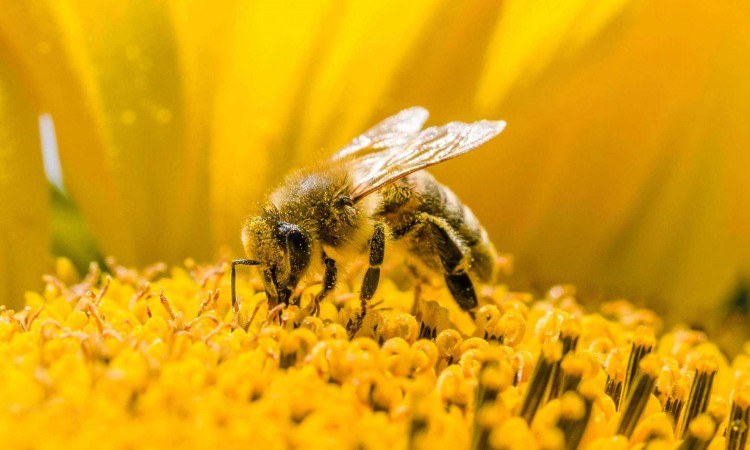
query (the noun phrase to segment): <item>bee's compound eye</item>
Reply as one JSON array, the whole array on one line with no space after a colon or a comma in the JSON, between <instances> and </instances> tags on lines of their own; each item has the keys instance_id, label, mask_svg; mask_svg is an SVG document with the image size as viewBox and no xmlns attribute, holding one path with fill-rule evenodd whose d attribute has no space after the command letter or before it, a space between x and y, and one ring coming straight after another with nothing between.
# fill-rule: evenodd
<instances>
[{"instance_id":1,"label":"bee's compound eye","mask_svg":"<svg viewBox=\"0 0 750 450\"><path fill-rule=\"evenodd\" d=\"M307 240L303 234L303 233L297 230L291 230L287 235L287 241L289 245L298 248L302 248L307 245Z\"/></svg>"},{"instance_id":2,"label":"bee's compound eye","mask_svg":"<svg viewBox=\"0 0 750 450\"><path fill-rule=\"evenodd\" d=\"M280 238L289 255L290 262L294 265L306 266L309 261L312 245L311 237L305 230L296 225L287 223L283 223L279 225Z\"/></svg>"},{"instance_id":3,"label":"bee's compound eye","mask_svg":"<svg viewBox=\"0 0 750 450\"><path fill-rule=\"evenodd\" d=\"M305 230L295 225L288 225L285 230L286 246L289 271L289 276L285 283L289 287L294 288L303 272L308 266L311 258L312 250L312 242L310 237Z\"/></svg>"}]
</instances>

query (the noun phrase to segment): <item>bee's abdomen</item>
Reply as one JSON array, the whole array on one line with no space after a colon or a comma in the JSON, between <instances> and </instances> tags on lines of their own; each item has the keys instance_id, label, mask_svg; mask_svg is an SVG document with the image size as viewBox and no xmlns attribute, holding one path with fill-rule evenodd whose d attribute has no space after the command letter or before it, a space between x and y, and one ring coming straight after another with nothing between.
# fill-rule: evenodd
<instances>
[{"instance_id":1,"label":"bee's abdomen","mask_svg":"<svg viewBox=\"0 0 750 450\"><path fill-rule=\"evenodd\" d=\"M470 209L462 203L454 193L424 170L412 174L382 190L382 203L380 212L392 229L403 235L410 253L419 259L428 267L436 271L440 271L441 265L434 247L428 238L429 232L422 227L423 223L417 218L425 214L443 220L449 227L465 253L472 273L485 283L494 279L496 252L486 232Z\"/></svg>"}]
</instances>

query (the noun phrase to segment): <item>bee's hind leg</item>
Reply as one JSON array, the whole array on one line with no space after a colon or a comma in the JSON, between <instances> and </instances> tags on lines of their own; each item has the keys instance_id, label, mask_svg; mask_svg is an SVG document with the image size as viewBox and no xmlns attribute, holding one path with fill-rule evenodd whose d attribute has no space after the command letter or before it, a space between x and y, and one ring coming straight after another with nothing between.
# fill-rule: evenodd
<instances>
[{"instance_id":1,"label":"bee's hind leg","mask_svg":"<svg viewBox=\"0 0 750 450\"><path fill-rule=\"evenodd\" d=\"M443 220L431 217L429 220L432 227L436 247L445 272L444 277L448 288L454 298L460 307L465 311L469 311L475 308L478 304L477 298L473 284L468 274L464 264L466 256L462 249L458 238L450 229L448 224Z\"/></svg>"},{"instance_id":2,"label":"bee's hind leg","mask_svg":"<svg viewBox=\"0 0 750 450\"><path fill-rule=\"evenodd\" d=\"M477 306L478 302L473 284L467 272L467 265L468 251L464 246L460 238L452 229L445 219L424 213L416 215L399 230L394 230L395 239L405 236L415 229L424 226L430 226L433 242L438 254L444 273L445 282L454 299L463 310L470 312Z\"/></svg>"},{"instance_id":3,"label":"bee's hind leg","mask_svg":"<svg viewBox=\"0 0 750 450\"><path fill-rule=\"evenodd\" d=\"M382 223L377 223L370 241L369 267L364 277L360 293L360 311L353 322L348 325L349 336L353 337L362 326L366 314L367 304L374 295L379 283L380 273L380 267L383 262L385 250L385 225Z\"/></svg>"}]
</instances>

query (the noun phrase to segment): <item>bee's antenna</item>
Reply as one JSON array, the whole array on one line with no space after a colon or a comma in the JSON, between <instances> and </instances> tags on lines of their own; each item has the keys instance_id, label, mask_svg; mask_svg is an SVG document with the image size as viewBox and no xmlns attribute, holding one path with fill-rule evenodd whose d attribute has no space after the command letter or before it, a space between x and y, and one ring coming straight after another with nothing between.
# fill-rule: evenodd
<instances>
[{"instance_id":1,"label":"bee's antenna","mask_svg":"<svg viewBox=\"0 0 750 450\"><path fill-rule=\"evenodd\" d=\"M257 261L246 259L240 259L231 261L231 285L232 305L233 309L236 304L236 294L235 287L236 269L236 265L257 265L261 264Z\"/></svg>"}]
</instances>

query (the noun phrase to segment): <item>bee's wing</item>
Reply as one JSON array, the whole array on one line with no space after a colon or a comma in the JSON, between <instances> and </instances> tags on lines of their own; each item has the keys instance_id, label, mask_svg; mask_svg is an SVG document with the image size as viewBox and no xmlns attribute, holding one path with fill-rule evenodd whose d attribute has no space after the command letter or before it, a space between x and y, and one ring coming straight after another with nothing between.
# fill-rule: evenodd
<instances>
[{"instance_id":1,"label":"bee's wing","mask_svg":"<svg viewBox=\"0 0 750 450\"><path fill-rule=\"evenodd\" d=\"M340 150L331 157L332 161L363 155L370 152L403 145L415 138L428 118L429 112L423 107L411 107L387 118L356 138L348 145Z\"/></svg>"},{"instance_id":2,"label":"bee's wing","mask_svg":"<svg viewBox=\"0 0 750 450\"><path fill-rule=\"evenodd\" d=\"M505 121L491 121L484 120L473 123L453 122L439 127L431 127L421 131L412 141L374 153L364 155L350 162L350 175L353 181L352 196L355 201L411 173L455 157L474 149L499 134L505 127Z\"/></svg>"}]
</instances>

